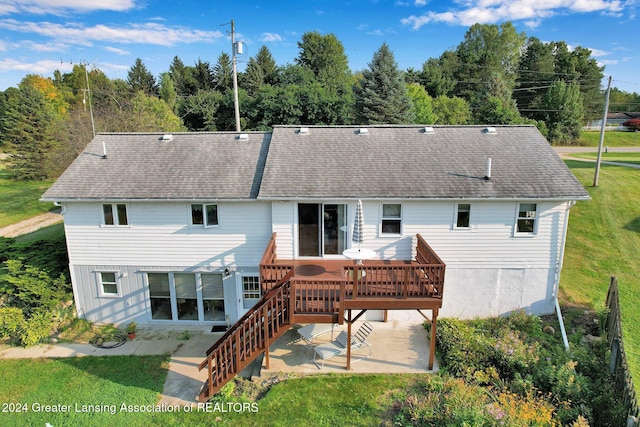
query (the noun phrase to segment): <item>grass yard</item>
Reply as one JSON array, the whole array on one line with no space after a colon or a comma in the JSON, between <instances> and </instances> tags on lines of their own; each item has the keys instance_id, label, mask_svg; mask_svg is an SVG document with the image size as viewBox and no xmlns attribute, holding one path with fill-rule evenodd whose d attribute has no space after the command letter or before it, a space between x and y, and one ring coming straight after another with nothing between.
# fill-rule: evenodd
<instances>
[{"instance_id":1,"label":"grass yard","mask_svg":"<svg viewBox=\"0 0 640 427\"><path fill-rule=\"evenodd\" d=\"M561 302L565 304L584 304L601 311L604 306L610 276L616 276L619 281L620 298L623 320L623 334L627 359L630 364L636 390L640 390L640 312L637 308L637 302L640 295L640 170L606 165L601 168L598 188L592 187L595 164L569 160L567 163L579 180L591 194L592 200L588 202L579 202L571 211L564 264L561 280Z\"/></svg>"},{"instance_id":2,"label":"grass yard","mask_svg":"<svg viewBox=\"0 0 640 427\"><path fill-rule=\"evenodd\" d=\"M13 181L9 179L8 174L0 161L0 207L0 228L35 216L39 214L45 213L54 208L53 203L43 203L38 200L46 190L52 185L53 181L39 181L35 182L25 181Z\"/></svg>"},{"instance_id":3,"label":"grass yard","mask_svg":"<svg viewBox=\"0 0 640 427\"><path fill-rule=\"evenodd\" d=\"M157 415L139 412L120 412L121 405L156 405L167 374L168 356L113 356L109 357L88 357L61 359L20 359L0 360L0 402L4 405L0 410L0 424L4 426L44 426L46 422L54 426L102 426L125 425L132 426L169 425ZM99 405L107 411L76 412L76 405L80 410L84 405ZM57 405L66 406L72 413L52 412ZM116 408L115 414L110 413L113 404ZM53 405L50 409L43 405Z\"/></svg>"},{"instance_id":4,"label":"grass yard","mask_svg":"<svg viewBox=\"0 0 640 427\"><path fill-rule=\"evenodd\" d=\"M640 146L640 133L634 132L606 131L603 146L616 147L623 147ZM576 145L596 147L599 145L600 133L599 131L582 131L580 137L576 143Z\"/></svg>"},{"instance_id":5,"label":"grass yard","mask_svg":"<svg viewBox=\"0 0 640 427\"><path fill-rule=\"evenodd\" d=\"M618 162L634 164L640 165L640 153L608 152L602 152L602 161ZM592 160L597 160L597 153L571 153L571 157L582 158Z\"/></svg>"}]
</instances>

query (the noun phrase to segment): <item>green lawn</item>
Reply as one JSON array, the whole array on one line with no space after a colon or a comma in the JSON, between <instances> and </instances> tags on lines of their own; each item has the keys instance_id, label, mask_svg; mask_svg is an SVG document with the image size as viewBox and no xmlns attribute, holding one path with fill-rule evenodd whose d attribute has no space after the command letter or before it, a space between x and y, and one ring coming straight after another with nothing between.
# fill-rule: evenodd
<instances>
[{"instance_id":1,"label":"green lawn","mask_svg":"<svg viewBox=\"0 0 640 427\"><path fill-rule=\"evenodd\" d=\"M602 152L602 160L605 161L618 162L636 164L640 164L640 153L626 153L606 152ZM597 160L597 153L573 153L569 156L573 157L593 160Z\"/></svg>"},{"instance_id":2,"label":"green lawn","mask_svg":"<svg viewBox=\"0 0 640 427\"><path fill-rule=\"evenodd\" d=\"M640 171L629 168L605 165L601 168L598 188L592 187L595 164L576 161L566 162L580 181L591 194L592 200L588 202L580 202L571 210L564 265L561 280L561 302L565 304L586 304L600 311L604 306L610 275L618 277L623 321L623 332L625 348L634 379L636 390L640 390L640 312L637 308L637 302L640 296Z\"/></svg>"},{"instance_id":3,"label":"green lawn","mask_svg":"<svg viewBox=\"0 0 640 427\"><path fill-rule=\"evenodd\" d=\"M45 213L54 208L54 204L40 202L39 199L54 181L13 181L8 178L8 174L0 161L0 228L40 214Z\"/></svg>"},{"instance_id":4,"label":"green lawn","mask_svg":"<svg viewBox=\"0 0 640 427\"><path fill-rule=\"evenodd\" d=\"M603 145L611 147L621 147L640 146L640 133L612 131L606 131ZM579 140L577 141L577 145L597 147L599 145L600 133L599 131L582 131Z\"/></svg>"}]
</instances>

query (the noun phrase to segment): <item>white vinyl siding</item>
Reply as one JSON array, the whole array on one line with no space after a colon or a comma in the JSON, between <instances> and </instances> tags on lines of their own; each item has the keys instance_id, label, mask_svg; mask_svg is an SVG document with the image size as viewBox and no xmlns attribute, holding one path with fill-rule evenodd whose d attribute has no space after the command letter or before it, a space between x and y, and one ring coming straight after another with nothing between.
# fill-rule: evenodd
<instances>
[{"instance_id":1,"label":"white vinyl siding","mask_svg":"<svg viewBox=\"0 0 640 427\"><path fill-rule=\"evenodd\" d=\"M225 222L218 227L204 228L190 227L190 220L186 213L190 205L176 202L158 203L127 203L130 227L101 227L96 224L96 215L100 215L102 203L66 203L67 211L65 215L65 232L68 246L70 263L81 265L94 265L99 264L120 265L182 266L202 265L212 267L235 265L257 266L272 232L271 217L271 202L242 202L219 203L217 207L225 212Z\"/></svg>"}]
</instances>

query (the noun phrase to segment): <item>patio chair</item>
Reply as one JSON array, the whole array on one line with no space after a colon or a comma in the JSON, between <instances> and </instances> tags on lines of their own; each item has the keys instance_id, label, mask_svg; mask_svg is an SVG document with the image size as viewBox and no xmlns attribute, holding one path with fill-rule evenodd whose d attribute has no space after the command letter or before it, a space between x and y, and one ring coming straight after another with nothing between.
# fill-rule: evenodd
<instances>
[{"instance_id":1,"label":"patio chair","mask_svg":"<svg viewBox=\"0 0 640 427\"><path fill-rule=\"evenodd\" d=\"M326 360L336 356L346 354L347 352L347 333L343 330L336 338L336 339L328 343L314 347L315 354L313 362L320 370L324 365L325 360ZM365 322L351 338L351 351L357 350L364 346L368 347L369 351L368 355L357 360L362 360L368 358L372 353L372 347L366 340L374 328L369 322ZM318 366L318 359L322 359L322 364Z\"/></svg>"}]
</instances>

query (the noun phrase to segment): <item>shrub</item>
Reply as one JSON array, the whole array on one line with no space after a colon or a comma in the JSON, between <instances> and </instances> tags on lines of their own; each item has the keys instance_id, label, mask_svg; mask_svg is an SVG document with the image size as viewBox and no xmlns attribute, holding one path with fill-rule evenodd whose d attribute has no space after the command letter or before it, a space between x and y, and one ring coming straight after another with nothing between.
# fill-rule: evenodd
<instances>
[{"instance_id":1,"label":"shrub","mask_svg":"<svg viewBox=\"0 0 640 427\"><path fill-rule=\"evenodd\" d=\"M8 338L13 341L17 340L19 331L24 327L25 321L24 315L21 309L13 307L4 307L0 309L0 338Z\"/></svg>"},{"instance_id":2,"label":"shrub","mask_svg":"<svg viewBox=\"0 0 640 427\"><path fill-rule=\"evenodd\" d=\"M26 323L24 328L20 334L21 344L26 347L34 345L48 337L51 331L53 322L52 316L48 313L44 312L37 312Z\"/></svg>"}]
</instances>

